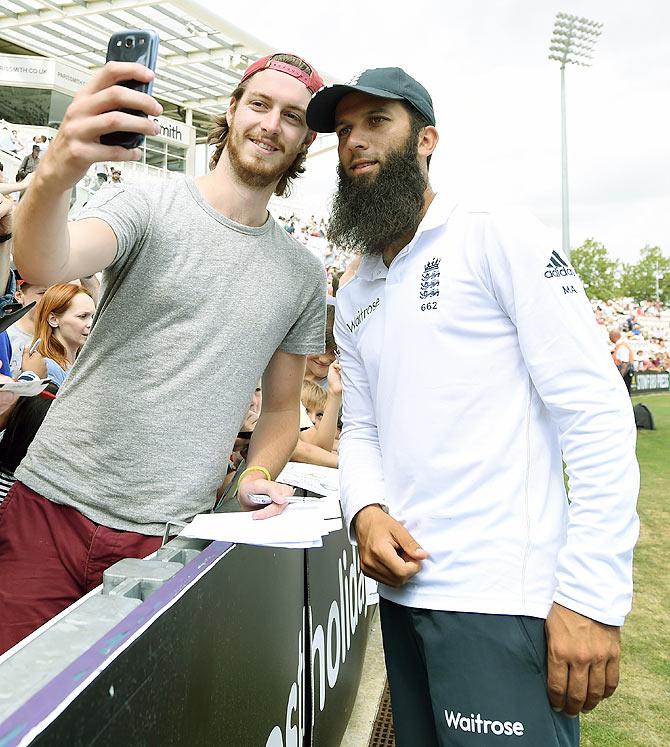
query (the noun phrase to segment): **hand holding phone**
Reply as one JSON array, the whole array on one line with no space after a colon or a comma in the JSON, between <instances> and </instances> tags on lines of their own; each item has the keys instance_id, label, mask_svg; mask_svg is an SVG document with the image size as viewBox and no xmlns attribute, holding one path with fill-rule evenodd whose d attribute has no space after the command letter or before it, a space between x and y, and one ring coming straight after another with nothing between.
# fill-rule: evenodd
<instances>
[{"instance_id":1,"label":"hand holding phone","mask_svg":"<svg viewBox=\"0 0 670 747\"><path fill-rule=\"evenodd\" d=\"M109 62L94 74L76 95L66 111L56 136L43 157L38 176L41 188L63 194L82 179L93 163L110 161L121 162L140 159L141 151L136 147L130 147L132 142L142 144L137 135L156 135L159 131L158 124L147 117L162 114L162 106L144 90L149 90L154 77L153 71L144 65L131 62ZM111 133L118 133L127 138L126 145L106 145L103 138ZM125 85L129 81L138 84L136 88Z\"/></svg>"},{"instance_id":2,"label":"hand holding phone","mask_svg":"<svg viewBox=\"0 0 670 747\"><path fill-rule=\"evenodd\" d=\"M106 61L115 62L138 63L153 71L156 67L159 39L158 35L150 30L130 30L113 34L109 40ZM144 143L144 134L140 132L117 131L101 135L100 143L107 145L119 145L127 149L138 148ZM147 81L140 81L132 79L118 82L118 84L132 90L151 95L153 87L153 80ZM121 112L137 117L148 117L145 112L137 109L121 108Z\"/></svg>"}]
</instances>

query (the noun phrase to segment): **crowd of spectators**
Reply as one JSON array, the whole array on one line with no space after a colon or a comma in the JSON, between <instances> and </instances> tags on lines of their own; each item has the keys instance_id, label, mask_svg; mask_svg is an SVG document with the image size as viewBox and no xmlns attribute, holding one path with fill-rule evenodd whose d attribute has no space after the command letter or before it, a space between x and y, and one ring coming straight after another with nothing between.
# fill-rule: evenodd
<instances>
[{"instance_id":1,"label":"crowd of spectators","mask_svg":"<svg viewBox=\"0 0 670 747\"><path fill-rule=\"evenodd\" d=\"M23 138L15 128L11 130L6 125L0 126L0 149L11 155L24 159L32 155L36 149L40 155L48 148L49 140L46 135L42 134L35 135L30 139Z\"/></svg>"},{"instance_id":2,"label":"crowd of spectators","mask_svg":"<svg viewBox=\"0 0 670 747\"><path fill-rule=\"evenodd\" d=\"M2 324L0 335L0 372L17 380L49 379L47 387L40 395L20 397L14 407L0 414L0 503L14 481L13 473L26 452L60 387L64 382L88 336L99 293L99 279L95 277L83 278L77 282L53 285L48 287L26 282L12 266L9 254L11 242L5 240L0 245L0 285L4 291L0 306L0 320ZM13 210L13 199L0 191L0 218Z\"/></svg>"},{"instance_id":3,"label":"crowd of spectators","mask_svg":"<svg viewBox=\"0 0 670 747\"><path fill-rule=\"evenodd\" d=\"M602 326L603 334L609 340L610 332L615 330L621 333L620 341L629 347L633 355L632 368L633 372L657 371L670 371L670 310L666 309L662 303L655 301L645 301L638 303L629 297L604 301L598 300L591 301L597 323Z\"/></svg>"},{"instance_id":4,"label":"crowd of spectators","mask_svg":"<svg viewBox=\"0 0 670 747\"><path fill-rule=\"evenodd\" d=\"M293 213L289 217L279 216L278 220L283 226L287 233L306 246L321 259L326 270L328 281L328 295L335 297L340 279L348 266L355 261L355 256L347 253L329 243L326 237L326 222L324 218L318 218L312 215L306 220Z\"/></svg>"},{"instance_id":5,"label":"crowd of spectators","mask_svg":"<svg viewBox=\"0 0 670 747\"><path fill-rule=\"evenodd\" d=\"M5 174L4 165L0 161L0 194L7 194L17 203L28 184L50 142L46 135L40 134L23 138L16 129L10 129L6 126L0 126L0 150L7 154L21 159L12 185L15 191L9 192L8 186L9 180ZM120 185L123 181L122 171L112 163L101 162L93 165L83 180L83 185L92 193L104 185Z\"/></svg>"}]
</instances>

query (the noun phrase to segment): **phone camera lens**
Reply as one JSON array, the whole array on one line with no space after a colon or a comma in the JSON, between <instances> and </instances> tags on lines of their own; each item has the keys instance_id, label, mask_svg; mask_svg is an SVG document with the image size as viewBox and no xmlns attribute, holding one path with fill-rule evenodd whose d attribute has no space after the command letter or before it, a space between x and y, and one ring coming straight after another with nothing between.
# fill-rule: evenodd
<instances>
[{"instance_id":1,"label":"phone camera lens","mask_svg":"<svg viewBox=\"0 0 670 747\"><path fill-rule=\"evenodd\" d=\"M131 38L126 38L125 42L125 46L128 48L132 47L133 45L133 39Z\"/></svg>"}]
</instances>

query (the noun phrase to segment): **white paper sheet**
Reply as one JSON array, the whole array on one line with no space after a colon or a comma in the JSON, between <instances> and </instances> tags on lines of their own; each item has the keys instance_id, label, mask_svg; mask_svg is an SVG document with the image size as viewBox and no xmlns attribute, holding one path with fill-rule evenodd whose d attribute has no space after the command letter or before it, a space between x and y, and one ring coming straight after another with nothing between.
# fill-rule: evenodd
<instances>
[{"instance_id":1,"label":"white paper sheet","mask_svg":"<svg viewBox=\"0 0 670 747\"><path fill-rule=\"evenodd\" d=\"M302 503L298 502L292 505L293 510L301 510L303 506L311 509L318 508L323 519L341 519L342 516L339 498L335 496L333 497L324 497L317 500Z\"/></svg>"},{"instance_id":2,"label":"white paper sheet","mask_svg":"<svg viewBox=\"0 0 670 747\"><path fill-rule=\"evenodd\" d=\"M323 517L322 510L317 504L291 504L280 515L264 520L254 519L251 512L216 514L198 514L189 525L183 529L180 535L186 537L268 546L308 547L321 545L323 535L328 533L329 528Z\"/></svg>"},{"instance_id":3,"label":"white paper sheet","mask_svg":"<svg viewBox=\"0 0 670 747\"><path fill-rule=\"evenodd\" d=\"M293 462L289 462L276 479L278 482L302 488L316 494L328 497L339 497L339 478L338 469Z\"/></svg>"},{"instance_id":4,"label":"white paper sheet","mask_svg":"<svg viewBox=\"0 0 670 747\"><path fill-rule=\"evenodd\" d=\"M0 390L6 392L10 392L18 394L20 396L35 396L44 390L51 379L47 379L28 381L12 381L0 383Z\"/></svg>"}]
</instances>

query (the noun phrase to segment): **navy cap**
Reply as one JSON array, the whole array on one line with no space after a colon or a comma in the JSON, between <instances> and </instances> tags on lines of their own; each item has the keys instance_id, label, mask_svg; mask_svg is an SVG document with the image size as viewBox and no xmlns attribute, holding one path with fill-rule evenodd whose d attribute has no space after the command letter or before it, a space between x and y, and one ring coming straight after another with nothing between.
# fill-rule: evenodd
<instances>
[{"instance_id":1,"label":"navy cap","mask_svg":"<svg viewBox=\"0 0 670 747\"><path fill-rule=\"evenodd\" d=\"M360 92L383 98L407 101L430 125L435 125L435 118L431 96L425 88L400 67L368 69L356 76L348 84L336 84L323 88L313 96L307 110L307 124L310 129L317 132L335 132L335 110L340 100L349 93Z\"/></svg>"}]
</instances>

